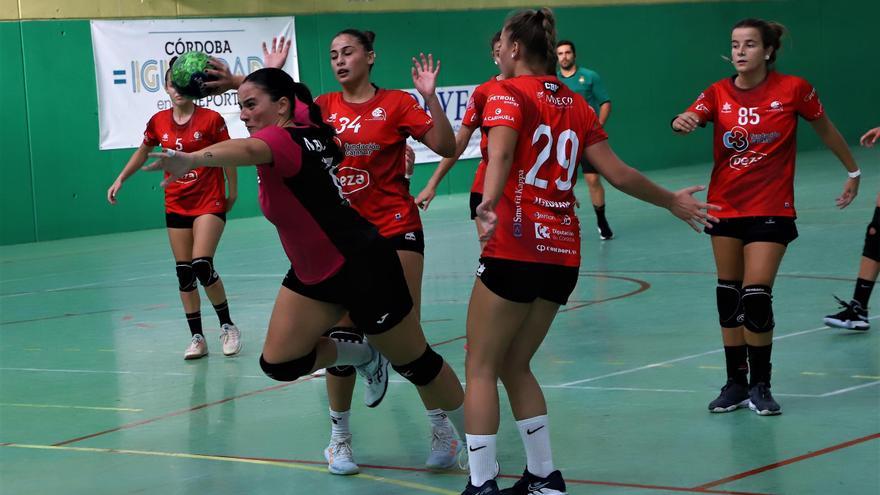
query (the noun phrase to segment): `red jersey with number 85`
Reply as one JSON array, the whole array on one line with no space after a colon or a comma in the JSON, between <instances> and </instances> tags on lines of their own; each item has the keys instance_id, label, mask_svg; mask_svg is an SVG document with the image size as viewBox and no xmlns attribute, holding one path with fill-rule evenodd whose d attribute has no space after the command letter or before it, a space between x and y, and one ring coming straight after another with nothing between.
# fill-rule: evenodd
<instances>
[{"instance_id":1,"label":"red jersey with number 85","mask_svg":"<svg viewBox=\"0 0 880 495\"><path fill-rule=\"evenodd\" d=\"M198 151L218 142L228 140L229 136L224 119L215 111L196 106L193 114L187 123L179 124L174 121L171 108L157 113L149 120L144 136L143 143L149 146L155 146L189 153ZM196 216L213 213L226 213L226 196L224 172L222 168L212 167L198 167L172 182L165 189L165 208L167 213L174 213L187 216Z\"/></svg>"},{"instance_id":2,"label":"red jersey with number 85","mask_svg":"<svg viewBox=\"0 0 880 495\"><path fill-rule=\"evenodd\" d=\"M433 121L413 96L404 91L377 89L375 96L365 103L351 103L344 100L341 92L330 93L319 96L315 101L321 108L324 120L335 128L345 156L338 168L337 175L344 195L358 212L377 227L381 235L387 238L422 229L417 206L409 190L409 181L405 176L405 152L407 136L420 140L433 126Z\"/></svg>"},{"instance_id":3,"label":"red jersey with number 85","mask_svg":"<svg viewBox=\"0 0 880 495\"><path fill-rule=\"evenodd\" d=\"M748 90L736 88L733 77L711 84L687 110L696 113L703 122L710 121L714 123L713 143L714 161L707 201L723 208L711 214L720 218L729 218L759 216L778 216L795 217L794 196L794 180L798 115L810 121L821 118L825 113L814 88L806 81L800 78L771 71L761 84Z\"/></svg>"},{"instance_id":4,"label":"red jersey with number 85","mask_svg":"<svg viewBox=\"0 0 880 495\"><path fill-rule=\"evenodd\" d=\"M506 126L519 131L511 170L502 195L495 209L498 219L497 229L484 248L482 256L576 267L580 265L580 240L579 223L574 211L574 187L577 177L577 167L584 149L608 138L595 113L582 97L572 92L554 76L522 76L491 84L483 115L482 126L489 133L493 127Z\"/></svg>"}]
</instances>

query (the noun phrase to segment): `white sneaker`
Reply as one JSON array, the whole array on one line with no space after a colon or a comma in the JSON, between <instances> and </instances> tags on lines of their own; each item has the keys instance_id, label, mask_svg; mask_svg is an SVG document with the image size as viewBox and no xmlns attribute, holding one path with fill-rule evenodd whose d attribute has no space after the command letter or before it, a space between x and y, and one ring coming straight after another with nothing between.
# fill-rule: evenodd
<instances>
[{"instance_id":1,"label":"white sneaker","mask_svg":"<svg viewBox=\"0 0 880 495\"><path fill-rule=\"evenodd\" d=\"M436 470L444 470L452 468L459 464L459 456L464 446L464 442L462 442L453 425L449 424L448 426L440 427L433 427L432 432L431 451L426 462L426 468Z\"/></svg>"},{"instance_id":2,"label":"white sneaker","mask_svg":"<svg viewBox=\"0 0 880 495\"><path fill-rule=\"evenodd\" d=\"M372 354L372 359L365 364L354 367L357 371L364 379L365 388L364 397L364 402L366 406L372 408L378 406L384 398L388 387L388 371L389 361L380 353L374 348L370 346Z\"/></svg>"},{"instance_id":3,"label":"white sneaker","mask_svg":"<svg viewBox=\"0 0 880 495\"><path fill-rule=\"evenodd\" d=\"M235 355L239 353L242 347L240 339L240 330L233 324L224 324L221 328L221 333L220 338L224 355L229 356Z\"/></svg>"},{"instance_id":4,"label":"white sneaker","mask_svg":"<svg viewBox=\"0 0 880 495\"><path fill-rule=\"evenodd\" d=\"M322 369L318 369L310 374L314 377L322 377L326 376L327 373L326 368L320 368Z\"/></svg>"},{"instance_id":5,"label":"white sneaker","mask_svg":"<svg viewBox=\"0 0 880 495\"><path fill-rule=\"evenodd\" d=\"M331 438L330 444L324 451L324 456L328 463L328 468L330 473L340 475L351 475L359 473L359 466L354 462L351 444L351 435L347 435L339 438Z\"/></svg>"},{"instance_id":6,"label":"white sneaker","mask_svg":"<svg viewBox=\"0 0 880 495\"><path fill-rule=\"evenodd\" d=\"M207 344L202 334L194 334L190 344L186 350L183 358L186 360L198 359L208 355L208 351Z\"/></svg>"}]
</instances>

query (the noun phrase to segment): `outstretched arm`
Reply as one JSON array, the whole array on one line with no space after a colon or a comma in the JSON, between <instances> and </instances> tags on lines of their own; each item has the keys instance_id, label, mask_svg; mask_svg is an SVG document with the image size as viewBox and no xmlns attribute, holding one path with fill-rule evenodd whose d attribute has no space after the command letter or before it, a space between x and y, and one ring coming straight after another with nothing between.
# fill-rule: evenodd
<instances>
[{"instance_id":1,"label":"outstretched arm","mask_svg":"<svg viewBox=\"0 0 880 495\"><path fill-rule=\"evenodd\" d=\"M162 182L163 187L197 167L228 167L247 166L272 162L272 154L268 144L259 139L251 138L233 139L214 144L194 153L186 153L173 150L165 150L155 153L149 153L149 157L158 159L142 169L150 171L164 170L171 175Z\"/></svg>"},{"instance_id":2,"label":"outstretched arm","mask_svg":"<svg viewBox=\"0 0 880 495\"><path fill-rule=\"evenodd\" d=\"M692 196L695 192L703 191L704 186L693 186L674 192L668 190L654 183L638 171L624 163L613 151L606 140L591 145L585 151L588 161L616 188L636 198L667 209L675 216L684 221L696 231L700 232L702 226L711 227L711 222L719 221L710 214L708 210L719 210L720 207L701 202Z\"/></svg>"}]
</instances>

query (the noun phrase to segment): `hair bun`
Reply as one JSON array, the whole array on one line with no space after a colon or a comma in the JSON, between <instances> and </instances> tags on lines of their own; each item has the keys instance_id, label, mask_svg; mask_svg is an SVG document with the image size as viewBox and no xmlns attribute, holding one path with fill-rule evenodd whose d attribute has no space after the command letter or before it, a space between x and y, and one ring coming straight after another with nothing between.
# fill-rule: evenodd
<instances>
[{"instance_id":1,"label":"hair bun","mask_svg":"<svg viewBox=\"0 0 880 495\"><path fill-rule=\"evenodd\" d=\"M376 35L373 31L368 31L363 32L365 36L369 41L371 44L375 41Z\"/></svg>"}]
</instances>

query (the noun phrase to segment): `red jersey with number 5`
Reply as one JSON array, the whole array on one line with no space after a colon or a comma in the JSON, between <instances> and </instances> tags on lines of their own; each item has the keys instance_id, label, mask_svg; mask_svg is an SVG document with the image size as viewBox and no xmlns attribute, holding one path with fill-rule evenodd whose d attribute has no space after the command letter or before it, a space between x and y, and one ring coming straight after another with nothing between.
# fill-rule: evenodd
<instances>
[{"instance_id":1,"label":"red jersey with number 5","mask_svg":"<svg viewBox=\"0 0 880 495\"><path fill-rule=\"evenodd\" d=\"M824 116L824 110L814 88L804 79L771 71L761 84L749 90L742 90L735 86L733 76L711 84L687 110L697 114L703 122L712 121L714 125L713 147L714 163L708 194L708 202L723 207L712 214L720 218L760 216L778 216L795 217L794 196L794 180L798 115L811 122Z\"/></svg>"},{"instance_id":2,"label":"red jersey with number 5","mask_svg":"<svg viewBox=\"0 0 880 495\"><path fill-rule=\"evenodd\" d=\"M229 136L224 119L215 111L196 106L193 114L187 123L179 124L174 121L171 109L156 113L148 122L143 141L146 145L187 152L195 152L218 142L228 140ZM165 208L167 213L174 213L187 216L196 216L213 213L226 213L226 196L224 172L222 168L210 167L198 167L168 185L165 189Z\"/></svg>"},{"instance_id":3,"label":"red jersey with number 5","mask_svg":"<svg viewBox=\"0 0 880 495\"><path fill-rule=\"evenodd\" d=\"M577 167L584 149L608 138L595 113L581 96L574 93L554 76L522 76L492 84L483 113L483 129L490 133L493 127L504 126L518 130L518 138L510 174L495 211L499 219L495 233L485 246L482 256L576 267L580 265L580 240L579 223L574 211L574 186L577 176Z\"/></svg>"},{"instance_id":4,"label":"red jersey with number 5","mask_svg":"<svg viewBox=\"0 0 880 495\"><path fill-rule=\"evenodd\" d=\"M318 97L315 102L321 107L324 120L336 129L345 157L337 172L343 193L357 211L378 228L381 235L387 238L421 229L422 225L417 208L409 190L409 181L405 176L405 155L406 139L410 136L420 140L433 126L433 121L413 96L404 91L377 89L375 96L365 103L347 103L340 92L325 94Z\"/></svg>"},{"instance_id":5,"label":"red jersey with number 5","mask_svg":"<svg viewBox=\"0 0 880 495\"><path fill-rule=\"evenodd\" d=\"M497 76L493 76L491 79L476 87L468 102L465 113L462 119L462 125L474 129L481 127L482 123L483 111L488 95L490 85L498 82ZM476 171L474 180L472 185L471 192L478 193L482 193L487 161L487 133L481 132L480 148L481 158Z\"/></svg>"}]
</instances>

